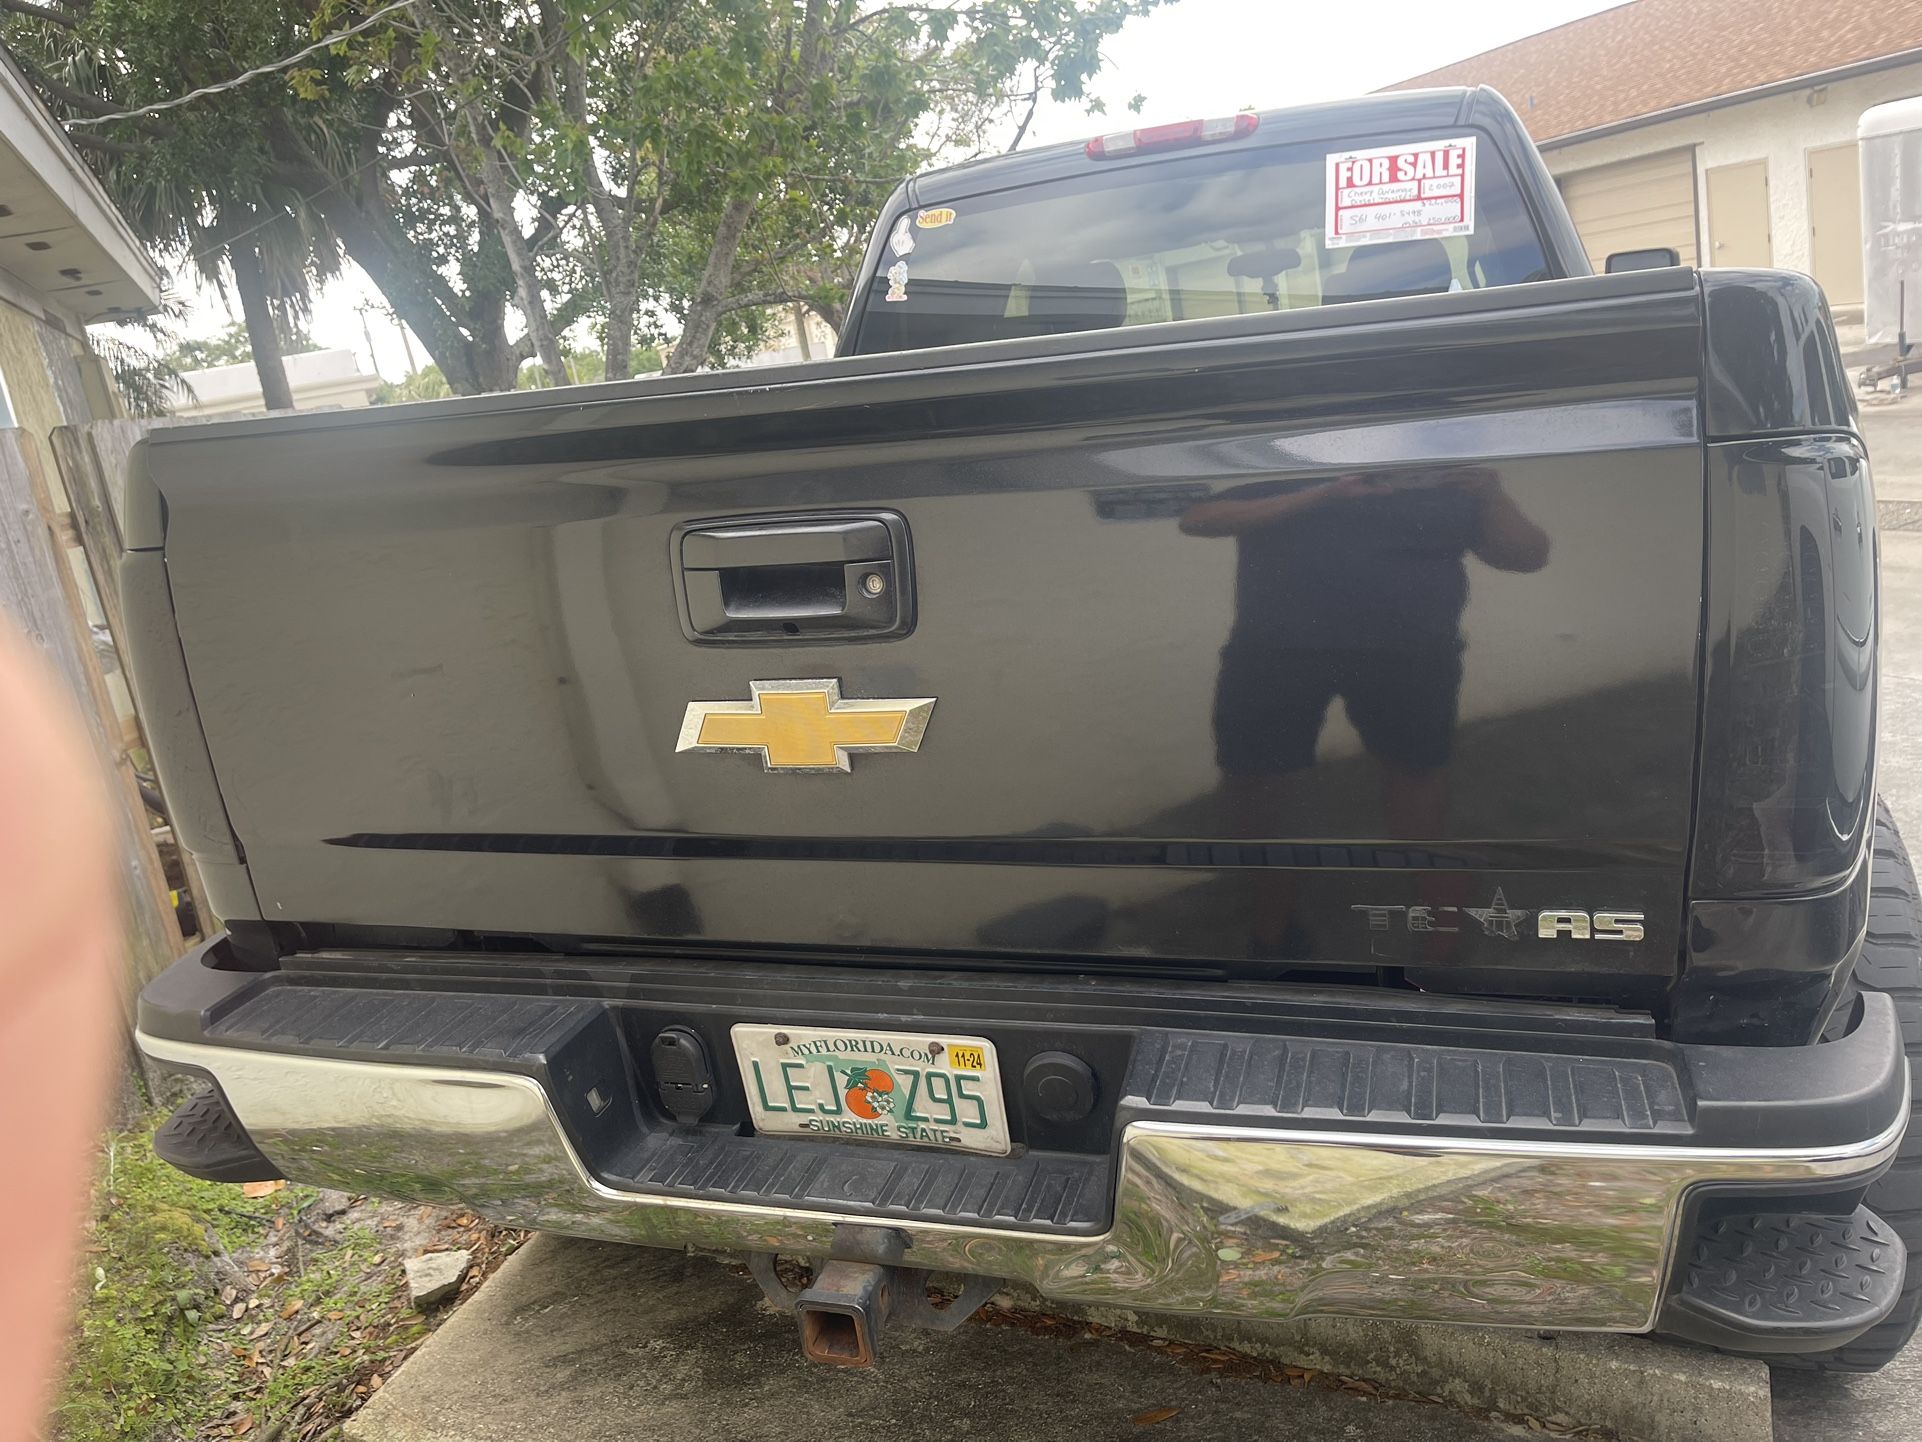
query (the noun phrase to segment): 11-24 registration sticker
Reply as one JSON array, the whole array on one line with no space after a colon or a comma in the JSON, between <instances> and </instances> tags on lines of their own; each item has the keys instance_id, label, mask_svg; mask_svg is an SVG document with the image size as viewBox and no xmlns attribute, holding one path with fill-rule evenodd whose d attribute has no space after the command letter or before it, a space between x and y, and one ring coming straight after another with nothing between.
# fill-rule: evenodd
<instances>
[{"instance_id":1,"label":"11-24 registration sticker","mask_svg":"<svg viewBox=\"0 0 1922 1442\"><path fill-rule=\"evenodd\" d=\"M1326 201L1325 242L1328 247L1348 247L1378 243L1469 234L1474 230L1476 144L1473 135L1328 154L1326 161Z\"/></svg>"}]
</instances>

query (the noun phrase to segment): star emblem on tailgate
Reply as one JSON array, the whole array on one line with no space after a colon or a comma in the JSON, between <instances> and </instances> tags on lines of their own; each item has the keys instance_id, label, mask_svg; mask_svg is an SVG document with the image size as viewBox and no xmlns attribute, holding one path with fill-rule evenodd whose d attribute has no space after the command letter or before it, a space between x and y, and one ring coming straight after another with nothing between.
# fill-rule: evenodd
<instances>
[{"instance_id":1,"label":"star emblem on tailgate","mask_svg":"<svg viewBox=\"0 0 1922 1442\"><path fill-rule=\"evenodd\" d=\"M1527 910L1517 910L1509 907L1502 889L1498 888L1490 906L1486 908L1461 908L1464 912L1480 922L1486 935L1514 941L1519 940L1518 925L1534 913Z\"/></svg>"}]
</instances>

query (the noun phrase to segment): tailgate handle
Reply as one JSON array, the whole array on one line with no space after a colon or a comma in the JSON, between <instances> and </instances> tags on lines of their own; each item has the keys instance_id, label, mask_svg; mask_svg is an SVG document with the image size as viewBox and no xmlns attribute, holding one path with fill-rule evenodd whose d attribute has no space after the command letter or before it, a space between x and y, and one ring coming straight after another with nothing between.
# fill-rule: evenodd
<instances>
[{"instance_id":1,"label":"tailgate handle","mask_svg":"<svg viewBox=\"0 0 1922 1442\"><path fill-rule=\"evenodd\" d=\"M681 528L675 559L681 582L686 630L691 639L706 641L766 641L790 638L841 639L903 633L912 616L905 521L893 512L741 518L697 523Z\"/></svg>"}]
</instances>

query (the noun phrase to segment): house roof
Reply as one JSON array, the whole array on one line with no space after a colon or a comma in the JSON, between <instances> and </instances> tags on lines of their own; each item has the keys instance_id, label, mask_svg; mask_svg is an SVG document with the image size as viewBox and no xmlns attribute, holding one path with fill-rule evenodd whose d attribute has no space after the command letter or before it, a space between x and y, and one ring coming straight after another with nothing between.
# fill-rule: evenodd
<instances>
[{"instance_id":1,"label":"house roof","mask_svg":"<svg viewBox=\"0 0 1922 1442\"><path fill-rule=\"evenodd\" d=\"M162 273L11 59L0 52L0 265L45 300L89 321L151 311L160 303Z\"/></svg>"},{"instance_id":2,"label":"house roof","mask_svg":"<svg viewBox=\"0 0 1922 1442\"><path fill-rule=\"evenodd\" d=\"M1633 0L1613 8L1385 87L1391 90L1486 84L1506 94L1537 142L1563 141L1601 129L1625 126L1755 90L1922 56L1922 5L1857 0Z\"/></svg>"}]
</instances>

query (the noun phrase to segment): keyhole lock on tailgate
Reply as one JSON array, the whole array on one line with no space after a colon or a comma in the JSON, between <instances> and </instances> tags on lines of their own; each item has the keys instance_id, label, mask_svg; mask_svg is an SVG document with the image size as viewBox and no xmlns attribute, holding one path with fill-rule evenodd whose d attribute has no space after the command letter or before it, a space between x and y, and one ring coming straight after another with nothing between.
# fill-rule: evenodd
<instances>
[{"instance_id":1,"label":"keyhole lock on tailgate","mask_svg":"<svg viewBox=\"0 0 1922 1442\"><path fill-rule=\"evenodd\" d=\"M685 632L692 641L710 643L851 640L906 635L914 625L913 574L906 521L893 511L748 516L693 522L678 527L672 541Z\"/></svg>"}]
</instances>

